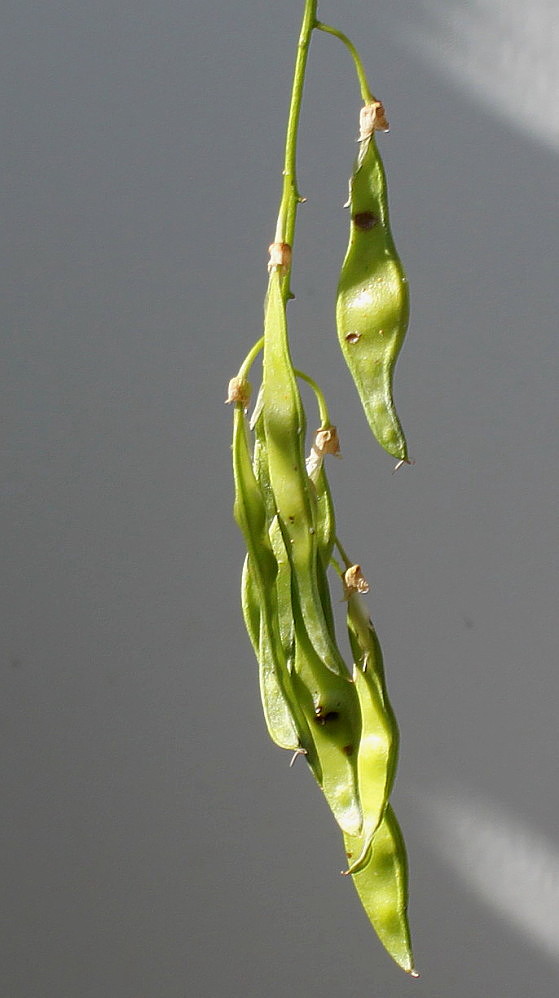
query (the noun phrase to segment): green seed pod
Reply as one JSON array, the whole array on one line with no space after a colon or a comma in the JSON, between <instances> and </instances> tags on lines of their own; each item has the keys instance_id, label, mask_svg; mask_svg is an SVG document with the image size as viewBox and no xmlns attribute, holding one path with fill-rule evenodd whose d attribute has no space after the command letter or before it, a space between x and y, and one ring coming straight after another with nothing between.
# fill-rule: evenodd
<instances>
[{"instance_id":1,"label":"green seed pod","mask_svg":"<svg viewBox=\"0 0 559 998\"><path fill-rule=\"evenodd\" d=\"M397 722L388 695L386 684L382 651L374 625L357 593L351 593L348 597L348 608L347 619L348 635L355 662L363 672L368 671L376 683L385 711L389 714L393 728L397 730Z\"/></svg>"},{"instance_id":2,"label":"green seed pod","mask_svg":"<svg viewBox=\"0 0 559 998\"><path fill-rule=\"evenodd\" d=\"M318 558L317 583L327 625L333 641L335 642L335 625L327 574L334 547L336 534L336 524L334 506L324 466L324 457L326 453L340 454L336 428L328 426L318 430L306 466L312 487L314 487L317 550ZM326 449L323 445L326 439Z\"/></svg>"},{"instance_id":3,"label":"green seed pod","mask_svg":"<svg viewBox=\"0 0 559 998\"><path fill-rule=\"evenodd\" d=\"M290 617L294 628L294 652L291 668L291 686L297 707L301 710L307 723L314 750L307 753L307 760L340 827L351 834L358 834L362 825L362 815L358 791L357 756L361 726L358 703L355 688L346 670L345 676L338 676L326 667L309 640L308 631L303 622L301 610L292 582L292 571L285 544L281 552L282 532L275 532L274 541L278 569L276 585L279 619Z\"/></svg>"},{"instance_id":4,"label":"green seed pod","mask_svg":"<svg viewBox=\"0 0 559 998\"><path fill-rule=\"evenodd\" d=\"M407 916L408 884L406 851L401 832L392 808L388 803L383 819L374 836L371 850L364 866L352 878L358 894L371 923L384 947L397 964L408 973L416 977ZM344 836L346 854L350 862L363 851L363 837Z\"/></svg>"},{"instance_id":5,"label":"green seed pod","mask_svg":"<svg viewBox=\"0 0 559 998\"><path fill-rule=\"evenodd\" d=\"M301 746L301 725L295 723L285 689L289 679L280 638L270 604L270 594L275 583L277 568L268 537L264 501L253 471L246 430L246 419L242 404L237 403L234 415L233 448L233 465L235 485L234 515L247 543L248 555L243 574L242 595L243 613L248 632L259 663L260 688L266 722L271 739L282 748L295 750Z\"/></svg>"},{"instance_id":6,"label":"green seed pod","mask_svg":"<svg viewBox=\"0 0 559 998\"><path fill-rule=\"evenodd\" d=\"M241 580L241 606L246 629L255 654L258 658L260 639L260 634L261 614L260 605L258 601L258 593L254 583L250 567L248 554L243 564Z\"/></svg>"},{"instance_id":7,"label":"green seed pod","mask_svg":"<svg viewBox=\"0 0 559 998\"><path fill-rule=\"evenodd\" d=\"M392 395L393 372L408 324L409 306L407 281L390 232L385 172L376 144L372 125L361 138L358 155L350 182L349 208L351 213L349 246L343 263L338 287L336 311L338 334L341 349L356 386L371 429L381 446L397 460L408 461L407 445L395 408ZM374 105L366 105L363 112Z\"/></svg>"},{"instance_id":8,"label":"green seed pod","mask_svg":"<svg viewBox=\"0 0 559 998\"><path fill-rule=\"evenodd\" d=\"M353 875L363 867L369 854L374 835L383 817L393 784L397 761L399 737L397 725L384 688L382 657L377 637L370 619L367 627L362 627L363 611L358 594L348 596L348 630L352 649L356 652L353 675L361 711L362 727L357 759L359 790L363 808L362 851L353 861L346 872Z\"/></svg>"},{"instance_id":9,"label":"green seed pod","mask_svg":"<svg viewBox=\"0 0 559 998\"><path fill-rule=\"evenodd\" d=\"M329 566L335 544L336 528L334 508L328 481L324 468L322 466L317 475L315 484L317 508L317 542L319 552L325 571Z\"/></svg>"},{"instance_id":10,"label":"green seed pod","mask_svg":"<svg viewBox=\"0 0 559 998\"><path fill-rule=\"evenodd\" d=\"M262 393L260 391L250 423L254 433L254 446L253 465L255 475L263 496L268 524L272 522L276 514L276 508L269 475L267 447L261 405Z\"/></svg>"},{"instance_id":11,"label":"green seed pod","mask_svg":"<svg viewBox=\"0 0 559 998\"><path fill-rule=\"evenodd\" d=\"M267 625L262 617L262 604L257 585L247 556L243 568L241 588L243 614L247 630L259 667L259 680L261 700L266 724L270 737L279 747L295 751L303 745L308 745L311 741L306 724L300 710L292 709L293 697L286 694L286 688L290 685L287 667L282 654L274 644L270 636L276 630L273 618ZM265 607L265 611L269 616L269 610Z\"/></svg>"},{"instance_id":12,"label":"green seed pod","mask_svg":"<svg viewBox=\"0 0 559 998\"><path fill-rule=\"evenodd\" d=\"M328 453L340 457L338 433L336 427L323 424L316 433L306 465L307 472L314 487L317 528L317 543L319 555L325 572L329 567L335 543L336 527L334 506L324 465L324 458Z\"/></svg>"},{"instance_id":13,"label":"green seed pod","mask_svg":"<svg viewBox=\"0 0 559 998\"><path fill-rule=\"evenodd\" d=\"M295 651L295 626L292 608L291 573L289 562L277 516L275 516L269 528L269 537L277 564L277 572L275 590L275 610L277 616L280 635L289 671L292 670Z\"/></svg>"},{"instance_id":14,"label":"green seed pod","mask_svg":"<svg viewBox=\"0 0 559 998\"><path fill-rule=\"evenodd\" d=\"M318 556L314 491L306 471L304 455L305 419L288 345L284 303L282 297L279 270L271 269L265 312L265 336L263 365L262 414L265 432L270 482L277 512L293 573L293 581L310 643L327 668L338 675L346 676L347 669L333 639L324 612L318 579L322 568Z\"/></svg>"}]
</instances>

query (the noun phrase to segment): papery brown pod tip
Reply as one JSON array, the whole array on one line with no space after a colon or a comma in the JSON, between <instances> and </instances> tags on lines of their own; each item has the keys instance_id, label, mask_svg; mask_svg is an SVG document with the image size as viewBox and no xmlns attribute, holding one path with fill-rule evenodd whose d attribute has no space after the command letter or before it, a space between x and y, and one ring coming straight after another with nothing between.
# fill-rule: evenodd
<instances>
[{"instance_id":1,"label":"papery brown pod tip","mask_svg":"<svg viewBox=\"0 0 559 998\"><path fill-rule=\"evenodd\" d=\"M389 124L385 112L384 105L379 101L373 101L366 104L361 108L360 115L360 124L359 141L363 141L371 136L373 132L377 130L387 132L389 129Z\"/></svg>"},{"instance_id":2,"label":"papery brown pod tip","mask_svg":"<svg viewBox=\"0 0 559 998\"><path fill-rule=\"evenodd\" d=\"M245 378L237 376L229 380L228 389L228 395L224 404L229 404L236 403L240 404L244 407L248 406L251 394L251 385Z\"/></svg>"},{"instance_id":3,"label":"papery brown pod tip","mask_svg":"<svg viewBox=\"0 0 559 998\"><path fill-rule=\"evenodd\" d=\"M316 433L314 446L322 455L329 454L336 456L341 456L339 438L336 426L330 426L323 429L319 429Z\"/></svg>"},{"instance_id":4,"label":"papery brown pod tip","mask_svg":"<svg viewBox=\"0 0 559 998\"><path fill-rule=\"evenodd\" d=\"M291 264L292 251L291 247L288 243L280 242L273 242L268 248L269 255L268 270L270 271L276 267L282 272L286 272L289 268Z\"/></svg>"},{"instance_id":5,"label":"papery brown pod tip","mask_svg":"<svg viewBox=\"0 0 559 998\"><path fill-rule=\"evenodd\" d=\"M355 593L366 594L369 590L369 585L362 572L360 565L354 564L345 571L343 577L344 589L347 597Z\"/></svg>"}]
</instances>

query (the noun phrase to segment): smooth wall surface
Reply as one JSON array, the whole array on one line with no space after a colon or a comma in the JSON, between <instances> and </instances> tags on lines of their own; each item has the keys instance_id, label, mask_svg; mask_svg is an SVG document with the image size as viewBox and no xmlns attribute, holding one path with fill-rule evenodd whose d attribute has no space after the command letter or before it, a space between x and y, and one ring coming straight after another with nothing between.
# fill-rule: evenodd
<instances>
[{"instance_id":1,"label":"smooth wall surface","mask_svg":"<svg viewBox=\"0 0 559 998\"><path fill-rule=\"evenodd\" d=\"M382 952L341 869L343 857L337 830L307 770L269 743L260 712L255 664L240 620L238 587L243 548L231 515L230 412L223 404L226 383L260 332L268 244L273 236L291 72L302 4L204 0L70 3L5 0L2 17L2 411L1 869L0 998L422 998L550 998L557 993L559 966L557 428L558 203L557 18L551 2L518 0L324 1L319 14L355 39L393 127L379 141L389 177L393 231L411 283L413 318L397 372L396 398L416 465L397 474L370 436L337 348L333 309L336 281L347 238L346 194L360 104L350 61L340 43L320 34L313 39L301 132L300 185L309 200L300 213L290 316L295 362L323 383L345 456L330 469L341 534L373 583L369 603L383 644L389 687L402 731L401 759L394 800L408 843L411 872L410 910L420 981L407 979Z\"/></svg>"}]
</instances>

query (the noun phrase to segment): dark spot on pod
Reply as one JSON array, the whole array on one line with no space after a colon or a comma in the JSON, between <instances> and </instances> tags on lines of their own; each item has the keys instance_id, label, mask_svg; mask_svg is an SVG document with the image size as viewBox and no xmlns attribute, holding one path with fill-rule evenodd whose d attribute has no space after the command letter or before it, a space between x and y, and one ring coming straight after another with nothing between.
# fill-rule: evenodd
<instances>
[{"instance_id":1,"label":"dark spot on pod","mask_svg":"<svg viewBox=\"0 0 559 998\"><path fill-rule=\"evenodd\" d=\"M325 711L323 707L319 705L315 710L315 720L317 724L323 726L339 718L339 712L333 710L329 711Z\"/></svg>"},{"instance_id":2,"label":"dark spot on pod","mask_svg":"<svg viewBox=\"0 0 559 998\"><path fill-rule=\"evenodd\" d=\"M288 518L289 521L292 525L295 521L295 517L293 515L289 515Z\"/></svg>"},{"instance_id":3,"label":"dark spot on pod","mask_svg":"<svg viewBox=\"0 0 559 998\"><path fill-rule=\"evenodd\" d=\"M354 746L350 744L345 746L344 746L342 750L343 751L345 755L349 757L353 755L354 751Z\"/></svg>"},{"instance_id":4,"label":"dark spot on pod","mask_svg":"<svg viewBox=\"0 0 559 998\"><path fill-rule=\"evenodd\" d=\"M361 230L365 231L373 229L378 223L378 218L371 212L361 212L354 215L352 219L356 227Z\"/></svg>"},{"instance_id":5,"label":"dark spot on pod","mask_svg":"<svg viewBox=\"0 0 559 998\"><path fill-rule=\"evenodd\" d=\"M351 332L345 335L345 339L347 343L353 344L359 341L360 337L360 334L356 332Z\"/></svg>"}]
</instances>

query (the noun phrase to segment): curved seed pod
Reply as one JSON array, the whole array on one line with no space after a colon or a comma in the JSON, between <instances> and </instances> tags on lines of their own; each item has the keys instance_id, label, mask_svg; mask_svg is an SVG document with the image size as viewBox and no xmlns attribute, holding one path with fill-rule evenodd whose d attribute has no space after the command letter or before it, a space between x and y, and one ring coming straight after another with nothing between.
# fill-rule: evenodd
<instances>
[{"instance_id":1,"label":"curved seed pod","mask_svg":"<svg viewBox=\"0 0 559 998\"><path fill-rule=\"evenodd\" d=\"M319 554L325 570L329 567L335 543L336 529L335 513L328 480L324 469L322 465L316 477L315 483L317 510L316 516L317 522L317 541Z\"/></svg>"},{"instance_id":2,"label":"curved seed pod","mask_svg":"<svg viewBox=\"0 0 559 998\"><path fill-rule=\"evenodd\" d=\"M314 750L307 753L307 760L340 827L351 834L358 834L363 823L359 799L357 769L357 755L360 733L359 707L354 686L346 671L346 677L336 675L327 669L309 640L307 629L303 623L300 606L292 585L292 570L278 521L278 526L274 533L274 546L278 568L276 584L279 619L291 619L294 629L294 653L291 670L292 689L297 705L302 712L307 723Z\"/></svg>"},{"instance_id":3,"label":"curved seed pod","mask_svg":"<svg viewBox=\"0 0 559 998\"><path fill-rule=\"evenodd\" d=\"M323 570L318 558L313 490L305 468L304 447L305 419L288 345L284 303L281 291L279 270L271 269L265 312L265 335L263 369L263 417L266 440L270 481L276 508L293 572L293 580L310 643L327 668L338 675L347 675L347 669L333 639L325 616L318 583L319 573Z\"/></svg>"},{"instance_id":4,"label":"curved seed pod","mask_svg":"<svg viewBox=\"0 0 559 998\"><path fill-rule=\"evenodd\" d=\"M324 458L328 453L340 457L338 433L336 427L323 424L316 433L306 465L308 475L315 488L315 503L317 527L316 531L319 556L325 571L329 567L335 542L336 532L336 526L334 506L324 465Z\"/></svg>"},{"instance_id":5,"label":"curved seed pod","mask_svg":"<svg viewBox=\"0 0 559 998\"><path fill-rule=\"evenodd\" d=\"M259 667L259 683L262 706L268 732L272 740L280 747L294 751L311 741L306 724L300 710L290 708L288 701L294 699L286 695L285 688L289 683L286 666L283 657L273 645L270 635L275 629L273 621L266 622L266 618L262 618L262 602L248 556L243 567L241 585L242 607L245 624ZM283 681L279 680L283 672ZM264 612L269 615L267 607Z\"/></svg>"},{"instance_id":6,"label":"curved seed pod","mask_svg":"<svg viewBox=\"0 0 559 998\"><path fill-rule=\"evenodd\" d=\"M235 487L234 515L247 543L248 557L243 576L242 604L246 625L258 659L261 695L267 727L272 740L281 747L294 750L301 746L301 726L296 725L285 692L288 674L284 660L280 638L274 623L270 602L270 593L274 585L277 568L267 533L264 502L253 471L246 430L246 419L242 405L238 404L235 409L233 439L233 464ZM257 617L259 618L258 637L256 633Z\"/></svg>"},{"instance_id":7,"label":"curved seed pod","mask_svg":"<svg viewBox=\"0 0 559 998\"><path fill-rule=\"evenodd\" d=\"M259 653L261 612L258 597L258 593L253 580L249 562L249 556L246 555L243 565L241 579L241 606L246 629L254 652L257 657Z\"/></svg>"},{"instance_id":8,"label":"curved seed pod","mask_svg":"<svg viewBox=\"0 0 559 998\"><path fill-rule=\"evenodd\" d=\"M263 496L268 524L272 522L276 514L276 508L269 475L267 448L261 406L262 392L260 392L250 424L254 433L254 442L253 465L255 475Z\"/></svg>"},{"instance_id":9,"label":"curved seed pod","mask_svg":"<svg viewBox=\"0 0 559 998\"><path fill-rule=\"evenodd\" d=\"M306 631L299 620L296 624L295 658L292 678L294 691L308 724L321 770L320 778L315 774L335 818L342 830L350 834L358 834L362 826L362 814L360 802L356 761L356 753L359 742L360 724L359 713L353 685L341 677L337 677L326 669L309 642Z\"/></svg>"},{"instance_id":10,"label":"curved seed pod","mask_svg":"<svg viewBox=\"0 0 559 998\"><path fill-rule=\"evenodd\" d=\"M277 564L277 572L275 590L279 631L289 671L292 670L295 648L295 626L292 609L291 576L289 562L277 515L275 515L269 529L269 537Z\"/></svg>"},{"instance_id":11,"label":"curved seed pod","mask_svg":"<svg viewBox=\"0 0 559 998\"><path fill-rule=\"evenodd\" d=\"M371 639L360 659L355 662L353 676L361 710L362 727L357 759L358 778L363 810L362 852L349 866L347 873L354 874L363 866L370 849L373 837L382 819L393 784L397 761L399 734L392 710L386 708L386 703L380 691L379 674L376 660L381 648ZM348 610L348 618L352 611L351 606ZM351 600L358 601L354 595Z\"/></svg>"},{"instance_id":12,"label":"curved seed pod","mask_svg":"<svg viewBox=\"0 0 559 998\"><path fill-rule=\"evenodd\" d=\"M254 430L254 445L253 466L256 479L261 490L265 506L269 540L276 562L285 556L285 548L275 508L275 502L270 483L266 442L261 414L260 401L257 402L251 424ZM280 591L277 601L278 607L274 602L274 608L279 609L278 620L279 633L289 669L293 657L294 629L290 600L290 592ZM290 574L286 577L284 572L278 572L275 586L281 590L290 589ZM263 396L259 392L259 400Z\"/></svg>"},{"instance_id":13,"label":"curved seed pod","mask_svg":"<svg viewBox=\"0 0 559 998\"><path fill-rule=\"evenodd\" d=\"M320 569L318 573L318 587L325 618L333 641L335 641L335 624L329 585L328 586L327 572L335 543L336 525L334 507L326 474L322 461L321 466L311 478L315 486L316 510L316 533L318 554Z\"/></svg>"},{"instance_id":14,"label":"curved seed pod","mask_svg":"<svg viewBox=\"0 0 559 998\"><path fill-rule=\"evenodd\" d=\"M366 613L358 594L352 592L348 597L347 623L349 640L354 656L354 679L361 709L362 731L358 755L358 777L364 817L362 834L363 846L361 853L356 857L345 872L353 874L363 867L369 852L374 834L382 818L393 785L398 756L399 734L397 723L386 690L381 648L372 622Z\"/></svg>"},{"instance_id":15,"label":"curved seed pod","mask_svg":"<svg viewBox=\"0 0 559 998\"><path fill-rule=\"evenodd\" d=\"M336 312L339 342L345 359L353 378L372 432L385 450L399 460L408 461L407 445L392 398L393 371L408 325L409 306L407 281L390 232L385 174L372 129L362 139L350 184L349 206L351 214L349 246L342 267L337 294Z\"/></svg>"},{"instance_id":16,"label":"curved seed pod","mask_svg":"<svg viewBox=\"0 0 559 998\"><path fill-rule=\"evenodd\" d=\"M401 832L392 807L388 804L382 821L375 834L369 856L363 868L354 874L352 878L358 894L371 923L385 949L400 967L413 976L418 976L415 970L407 916L408 887L407 880L407 857ZM350 861L362 851L363 838L344 835L346 854Z\"/></svg>"},{"instance_id":17,"label":"curved seed pod","mask_svg":"<svg viewBox=\"0 0 559 998\"><path fill-rule=\"evenodd\" d=\"M300 372L295 372L300 376L305 378L316 393L322 420L321 426L316 432L309 456L306 460L306 469L312 488L314 485L314 507L316 523L316 536L319 562L318 585L325 616L333 641L336 642L335 625L327 574L334 547L336 534L336 522L333 502L324 466L324 458L328 453L340 457L338 433L336 427L330 424L325 409L325 404L317 385L309 378Z\"/></svg>"},{"instance_id":18,"label":"curved seed pod","mask_svg":"<svg viewBox=\"0 0 559 998\"><path fill-rule=\"evenodd\" d=\"M386 684L383 657L382 652L376 631L371 619L358 595L353 593L348 596L348 610L347 617L348 635L355 661L362 671L368 670L376 683L385 709L390 718L393 728L397 730L396 718L389 699Z\"/></svg>"},{"instance_id":19,"label":"curved seed pod","mask_svg":"<svg viewBox=\"0 0 559 998\"><path fill-rule=\"evenodd\" d=\"M349 743L346 748L342 727L334 720L338 715L339 700L331 700L331 709L324 707L322 697L318 706L315 706L318 695L312 695L304 682L295 674L293 683L296 694L309 724L313 726L312 737L318 763L318 769L307 759L337 823L343 832L357 835L362 823L362 814L359 802L357 783L354 768L346 753L350 753L354 747Z\"/></svg>"}]
</instances>

